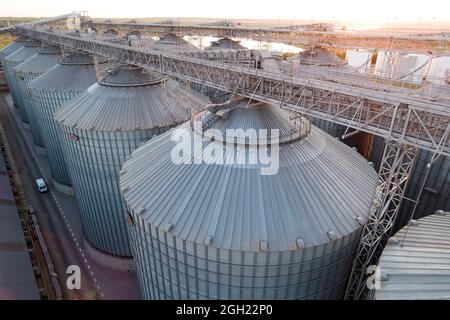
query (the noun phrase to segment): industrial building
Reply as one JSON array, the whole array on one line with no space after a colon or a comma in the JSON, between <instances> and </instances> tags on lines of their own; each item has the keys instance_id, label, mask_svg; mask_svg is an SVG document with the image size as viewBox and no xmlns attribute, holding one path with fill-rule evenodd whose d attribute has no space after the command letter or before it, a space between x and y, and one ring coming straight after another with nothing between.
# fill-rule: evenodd
<instances>
[{"instance_id":1,"label":"industrial building","mask_svg":"<svg viewBox=\"0 0 450 320\"><path fill-rule=\"evenodd\" d=\"M19 39L0 53L11 94L23 122L29 124L36 147L45 148L53 180L50 188L77 198L87 253L106 267L136 271L143 299L357 299L371 296L365 286L368 266L380 263L383 290L376 292L376 299L402 298L401 288L409 278L394 266L398 263L407 270L411 259L419 259L418 277L432 276L433 285L440 281L427 267L427 257L440 263L446 255L444 212L450 210L450 89L448 85L450 40L441 35L377 35L304 25L280 27L250 26L227 22L197 24L168 21L152 23L96 21L75 13L14 27ZM303 48L297 55L276 54L267 50L248 50L243 39L291 44ZM277 154L277 172L263 176L267 163L235 163L269 150L265 156ZM439 284L442 295L429 294L425 279L409 285L416 292L411 297L446 297L446 281ZM252 130L279 130L279 142L253 141ZM191 152L178 164L173 157L183 136L193 140ZM218 39L202 50L184 39L191 37ZM414 240L425 234L433 242L422 245ZM433 254L416 254L432 244ZM393 248L399 236L404 249ZM398 234L388 242L388 237L401 228ZM56 24L70 17L67 24ZM222 153L225 160L216 162Z\"/></svg>"},{"instance_id":2,"label":"industrial building","mask_svg":"<svg viewBox=\"0 0 450 320\"><path fill-rule=\"evenodd\" d=\"M110 70L106 76L67 104L56 111L55 118L61 129L61 142L72 180L79 206L86 239L98 252L91 251L92 255L104 264L120 268L132 268L130 261L118 257L132 258L132 254L130 249L126 225L126 211L121 199L119 184L119 172L127 157L143 143L172 128L188 120L191 113L191 106L200 106L208 103L208 99L192 90L188 90L178 83L153 72L146 72L142 68L122 66Z\"/></svg>"}]
</instances>

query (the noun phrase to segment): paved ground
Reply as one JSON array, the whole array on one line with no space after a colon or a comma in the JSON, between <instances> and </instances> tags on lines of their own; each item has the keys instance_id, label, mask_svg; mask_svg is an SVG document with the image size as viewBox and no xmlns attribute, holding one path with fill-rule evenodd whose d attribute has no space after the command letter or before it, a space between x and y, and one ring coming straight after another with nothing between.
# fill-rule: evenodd
<instances>
[{"instance_id":1,"label":"paved ground","mask_svg":"<svg viewBox=\"0 0 450 320\"><path fill-rule=\"evenodd\" d=\"M16 161L19 173L23 182L27 198L35 210L46 242L48 246L63 293L64 299L139 299L139 289L135 272L117 271L100 265L89 257L84 248L82 227L75 198L61 194L50 185L50 192L42 195L35 189L34 180L43 176L47 181L51 181L50 169L47 158L36 154L34 148L30 131L24 129L19 116L14 110L11 101L10 96L0 95L0 117L5 126L6 134ZM68 290L66 284L66 272L67 266L72 264L79 265L82 273L82 290Z\"/></svg>"}]
</instances>

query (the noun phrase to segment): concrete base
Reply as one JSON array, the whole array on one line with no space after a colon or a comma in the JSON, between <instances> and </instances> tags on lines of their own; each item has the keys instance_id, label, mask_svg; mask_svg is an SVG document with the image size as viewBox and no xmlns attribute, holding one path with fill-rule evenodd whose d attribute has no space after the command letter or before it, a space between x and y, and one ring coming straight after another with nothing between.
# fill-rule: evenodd
<instances>
[{"instance_id":1,"label":"concrete base","mask_svg":"<svg viewBox=\"0 0 450 320\"><path fill-rule=\"evenodd\" d=\"M66 195L73 196L74 196L74 189L70 186L60 183L54 179L52 179L53 185L55 188L57 190L62 193Z\"/></svg>"},{"instance_id":2,"label":"concrete base","mask_svg":"<svg viewBox=\"0 0 450 320\"><path fill-rule=\"evenodd\" d=\"M23 128L27 130L31 130L29 123L26 123L26 122L22 120L22 122Z\"/></svg>"},{"instance_id":3,"label":"concrete base","mask_svg":"<svg viewBox=\"0 0 450 320\"><path fill-rule=\"evenodd\" d=\"M101 251L92 246L88 241L89 240L84 239L84 245L86 250L89 255L93 259L98 263L106 267L118 270L125 271L131 271L135 270L135 264L133 259L128 257L124 257L112 255Z\"/></svg>"},{"instance_id":4,"label":"concrete base","mask_svg":"<svg viewBox=\"0 0 450 320\"><path fill-rule=\"evenodd\" d=\"M45 156L45 157L47 156L47 152L45 148L41 146L35 145L34 146L34 151L35 151L37 155Z\"/></svg>"}]
</instances>

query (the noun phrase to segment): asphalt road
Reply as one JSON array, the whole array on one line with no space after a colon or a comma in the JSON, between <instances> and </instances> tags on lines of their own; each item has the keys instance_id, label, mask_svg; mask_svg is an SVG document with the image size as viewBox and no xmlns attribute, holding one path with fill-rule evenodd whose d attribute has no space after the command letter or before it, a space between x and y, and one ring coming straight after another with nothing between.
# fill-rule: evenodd
<instances>
[{"instance_id":1,"label":"asphalt road","mask_svg":"<svg viewBox=\"0 0 450 320\"><path fill-rule=\"evenodd\" d=\"M35 185L35 180L44 176L40 169L38 164L27 144L21 130L17 127L17 123L3 95L0 95L0 121L3 126L13 155L17 170L22 180L23 187L28 201L33 207L36 213L43 236L48 248L55 269L56 275L62 290L63 299L99 299L100 295L94 282L89 275L90 271L87 265L84 263L85 259L84 254L78 243L74 243L73 238L63 215L59 208L56 198L52 194L53 188L51 184L47 183L49 187L49 193L39 193ZM81 271L81 289L75 289L69 290L66 284L68 275L66 272L69 265L76 265L80 267Z\"/></svg>"}]
</instances>

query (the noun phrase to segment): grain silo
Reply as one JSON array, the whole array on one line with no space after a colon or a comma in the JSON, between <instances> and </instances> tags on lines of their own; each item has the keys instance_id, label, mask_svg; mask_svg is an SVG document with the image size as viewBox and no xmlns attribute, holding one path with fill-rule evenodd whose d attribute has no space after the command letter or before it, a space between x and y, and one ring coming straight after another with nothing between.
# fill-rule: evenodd
<instances>
[{"instance_id":1,"label":"grain silo","mask_svg":"<svg viewBox=\"0 0 450 320\"><path fill-rule=\"evenodd\" d=\"M85 54L75 53L69 55L56 65L34 80L29 83L30 94L32 101L32 107L41 132L49 161L54 184L59 191L69 194L73 194L69 174L67 170L58 135L58 129L56 121L54 119L54 112L63 104L69 101L96 82L96 73L92 56Z\"/></svg>"},{"instance_id":2,"label":"grain silo","mask_svg":"<svg viewBox=\"0 0 450 320\"><path fill-rule=\"evenodd\" d=\"M10 82L11 95L13 99L15 105L18 109L21 117L24 122L28 124L28 119L23 106L22 97L22 93L18 85L15 75L14 71L15 67L29 58L34 55L42 44L39 42L29 40L25 42L22 48L5 57L5 70L8 75L8 79Z\"/></svg>"},{"instance_id":3,"label":"grain silo","mask_svg":"<svg viewBox=\"0 0 450 320\"><path fill-rule=\"evenodd\" d=\"M31 100L28 88L28 84L55 65L56 65L62 53L58 47L45 47L39 48L37 53L18 65L15 69L15 74L18 86L22 93L23 106L27 116L31 130L34 143L38 146L37 150L43 153L44 151L44 145L39 127L35 117L34 112L31 106Z\"/></svg>"},{"instance_id":4,"label":"grain silo","mask_svg":"<svg viewBox=\"0 0 450 320\"><path fill-rule=\"evenodd\" d=\"M156 41L154 45L154 49L161 50L167 50L169 51L174 50L182 52L185 52L200 51L200 49L190 43L177 35L172 33L168 33L163 35Z\"/></svg>"},{"instance_id":5,"label":"grain silo","mask_svg":"<svg viewBox=\"0 0 450 320\"><path fill-rule=\"evenodd\" d=\"M432 152L424 150L419 150L409 179L405 193L406 198L415 200L419 197L417 207L413 215L414 203L408 200L404 200L398 216L396 226L396 230L404 226L411 218L418 219L431 214L438 210L450 211L450 157L440 157L435 160L428 170L428 164L431 160L433 156ZM421 194L422 185L424 186Z\"/></svg>"},{"instance_id":6,"label":"grain silo","mask_svg":"<svg viewBox=\"0 0 450 320\"><path fill-rule=\"evenodd\" d=\"M302 65L324 66L333 67L341 67L347 64L345 60L340 58L332 52L324 48L318 47L306 50L299 53L295 56L291 57L290 60L297 61Z\"/></svg>"},{"instance_id":7,"label":"grain silo","mask_svg":"<svg viewBox=\"0 0 450 320\"><path fill-rule=\"evenodd\" d=\"M7 82L9 87L11 87L11 85L8 74L6 70L5 58L9 55L22 48L24 45L26 41L24 38L17 38L14 42L8 45L0 50L0 62L3 68L5 76Z\"/></svg>"},{"instance_id":8,"label":"grain silo","mask_svg":"<svg viewBox=\"0 0 450 320\"><path fill-rule=\"evenodd\" d=\"M337 299L342 298L362 229L367 217L376 185L377 174L365 159L352 149L315 127L311 127L307 120L290 120L290 114L276 106L244 100L238 104L208 109L215 112L201 114L178 128L153 139L134 152L121 171L120 187L128 210L130 240L138 270L143 297L147 299ZM252 129L280 129L279 171L274 174L262 176L263 161L251 162L250 158L264 149L262 145L242 138L224 146L222 135L229 129ZM194 152L186 151L185 165L173 160L179 153L179 138L187 134L189 147L194 137ZM210 160L224 153L229 156L221 162ZM271 156L276 159L276 143L269 147ZM216 129L214 136L205 128ZM207 153L199 157L201 150Z\"/></svg>"},{"instance_id":9,"label":"grain silo","mask_svg":"<svg viewBox=\"0 0 450 320\"><path fill-rule=\"evenodd\" d=\"M438 210L435 214L413 221L391 237L380 258L375 279L376 288L374 298L378 300L450 300L450 212Z\"/></svg>"},{"instance_id":10,"label":"grain silo","mask_svg":"<svg viewBox=\"0 0 450 320\"><path fill-rule=\"evenodd\" d=\"M110 71L110 74L56 112L55 119L59 123L62 144L73 185L91 255L103 264L119 268L129 268L130 260L118 258L132 256L128 239L125 209L121 198L119 186L119 172L127 157L144 142L189 119L189 105L205 105L209 99L193 91L187 91L177 82L163 78L157 74L134 67L125 66Z\"/></svg>"},{"instance_id":11,"label":"grain silo","mask_svg":"<svg viewBox=\"0 0 450 320\"><path fill-rule=\"evenodd\" d=\"M239 50L246 49L245 47L240 44L240 41L234 40L227 38L222 38L216 41L212 41L210 45L204 50Z\"/></svg>"}]
</instances>

